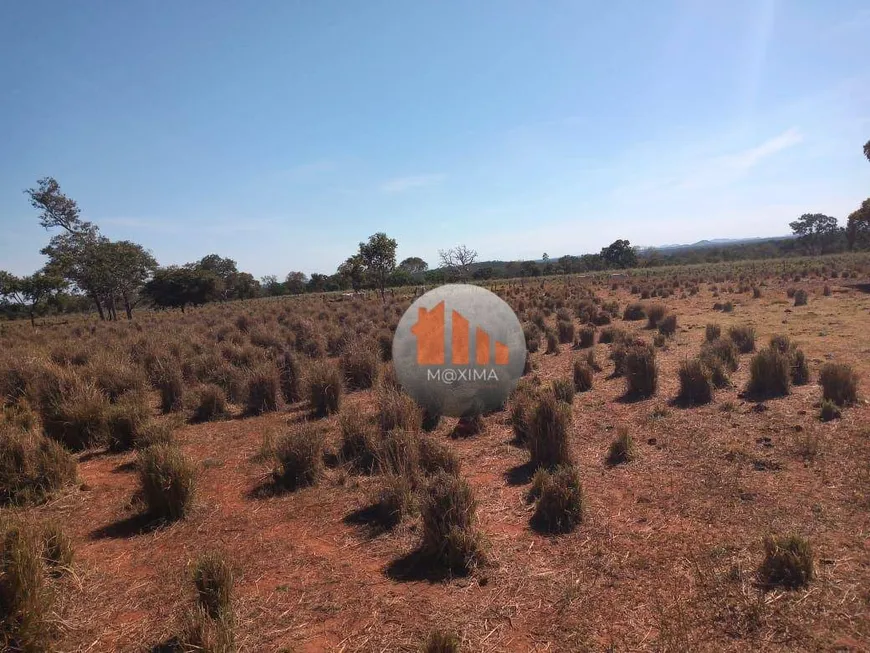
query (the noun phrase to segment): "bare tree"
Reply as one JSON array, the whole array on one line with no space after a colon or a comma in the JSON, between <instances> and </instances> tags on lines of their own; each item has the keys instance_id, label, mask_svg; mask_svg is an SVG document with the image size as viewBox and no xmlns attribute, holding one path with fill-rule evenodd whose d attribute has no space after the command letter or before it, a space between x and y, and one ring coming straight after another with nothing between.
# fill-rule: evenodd
<instances>
[{"instance_id":1,"label":"bare tree","mask_svg":"<svg viewBox=\"0 0 870 653\"><path fill-rule=\"evenodd\" d=\"M470 268L475 262L478 256L477 252L467 247L463 243L447 250L439 250L439 255L442 267L452 272L454 276L461 280L467 279L470 275Z\"/></svg>"}]
</instances>

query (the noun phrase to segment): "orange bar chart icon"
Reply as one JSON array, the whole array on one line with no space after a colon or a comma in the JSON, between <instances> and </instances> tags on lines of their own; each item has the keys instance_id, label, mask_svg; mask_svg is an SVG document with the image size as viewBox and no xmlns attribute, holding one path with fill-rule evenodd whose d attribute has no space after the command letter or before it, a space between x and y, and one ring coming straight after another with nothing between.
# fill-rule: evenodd
<instances>
[{"instance_id":1,"label":"orange bar chart icon","mask_svg":"<svg viewBox=\"0 0 870 653\"><path fill-rule=\"evenodd\" d=\"M411 327L411 333L417 337L417 361L419 365L442 365L445 361L445 304L442 300L433 309L418 308L418 321ZM452 328L451 335L451 363L455 365L468 365L470 361L470 322L458 311L452 310L451 315ZM475 362L479 365L488 365L491 359L491 338L487 331L479 327L475 327ZM495 340L495 365L507 365L510 359L508 345Z\"/></svg>"}]
</instances>

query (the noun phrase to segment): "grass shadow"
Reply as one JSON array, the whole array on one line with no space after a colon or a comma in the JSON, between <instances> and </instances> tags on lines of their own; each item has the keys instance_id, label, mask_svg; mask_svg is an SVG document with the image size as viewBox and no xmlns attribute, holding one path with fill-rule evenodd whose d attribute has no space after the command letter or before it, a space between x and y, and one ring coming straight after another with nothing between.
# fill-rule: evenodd
<instances>
[{"instance_id":1,"label":"grass shadow","mask_svg":"<svg viewBox=\"0 0 870 653\"><path fill-rule=\"evenodd\" d=\"M507 470L504 475L506 481L509 486L516 486L528 484L534 475L535 469L529 461L520 465L515 466Z\"/></svg>"},{"instance_id":2,"label":"grass shadow","mask_svg":"<svg viewBox=\"0 0 870 653\"><path fill-rule=\"evenodd\" d=\"M137 470L137 464L136 460L132 460L125 463L120 464L110 471L116 474L126 473L133 472Z\"/></svg>"},{"instance_id":3,"label":"grass shadow","mask_svg":"<svg viewBox=\"0 0 870 653\"><path fill-rule=\"evenodd\" d=\"M622 395L616 399L616 402L621 404L628 405L634 404L643 401L651 399L655 396L653 395L643 395L638 393L632 392L627 392Z\"/></svg>"},{"instance_id":4,"label":"grass shadow","mask_svg":"<svg viewBox=\"0 0 870 653\"><path fill-rule=\"evenodd\" d=\"M392 580L399 582L413 582L426 581L432 583L444 582L458 576L463 576L468 574L456 574L418 548L409 553L394 560L388 564L385 570L385 575Z\"/></svg>"},{"instance_id":5,"label":"grass shadow","mask_svg":"<svg viewBox=\"0 0 870 653\"><path fill-rule=\"evenodd\" d=\"M91 539L124 539L153 532L165 524L165 520L161 519L155 519L150 515L146 513L140 513L122 519L96 529L90 533Z\"/></svg>"},{"instance_id":6,"label":"grass shadow","mask_svg":"<svg viewBox=\"0 0 870 653\"><path fill-rule=\"evenodd\" d=\"M385 517L383 510L379 504L376 503L365 506L354 511L345 516L342 520L345 524L358 527L368 538L373 538L390 531L396 526L396 523L391 523Z\"/></svg>"}]
</instances>

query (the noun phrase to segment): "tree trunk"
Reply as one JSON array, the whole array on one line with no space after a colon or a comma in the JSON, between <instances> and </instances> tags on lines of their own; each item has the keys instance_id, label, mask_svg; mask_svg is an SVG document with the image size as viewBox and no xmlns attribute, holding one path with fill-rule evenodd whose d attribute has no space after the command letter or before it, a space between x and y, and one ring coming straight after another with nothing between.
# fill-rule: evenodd
<instances>
[{"instance_id":1,"label":"tree trunk","mask_svg":"<svg viewBox=\"0 0 870 653\"><path fill-rule=\"evenodd\" d=\"M129 298L126 292L123 295L123 299L126 316L128 320L132 320L132 308L129 301Z\"/></svg>"},{"instance_id":2,"label":"tree trunk","mask_svg":"<svg viewBox=\"0 0 870 653\"><path fill-rule=\"evenodd\" d=\"M92 295L92 298L95 304L99 314L101 321L105 321L105 315L101 303L99 299L96 295Z\"/></svg>"},{"instance_id":3,"label":"tree trunk","mask_svg":"<svg viewBox=\"0 0 870 653\"><path fill-rule=\"evenodd\" d=\"M30 307L29 313L31 324L34 329L35 327L35 305Z\"/></svg>"}]
</instances>

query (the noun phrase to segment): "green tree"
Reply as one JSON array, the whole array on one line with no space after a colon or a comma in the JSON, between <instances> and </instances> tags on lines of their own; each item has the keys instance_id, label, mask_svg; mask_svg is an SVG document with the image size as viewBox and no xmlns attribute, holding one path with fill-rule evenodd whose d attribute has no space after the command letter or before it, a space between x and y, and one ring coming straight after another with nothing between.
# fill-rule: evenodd
<instances>
[{"instance_id":1,"label":"green tree","mask_svg":"<svg viewBox=\"0 0 870 653\"><path fill-rule=\"evenodd\" d=\"M325 292L328 280L328 276L320 273L312 273L307 284L307 290L310 292Z\"/></svg>"},{"instance_id":2,"label":"green tree","mask_svg":"<svg viewBox=\"0 0 870 653\"><path fill-rule=\"evenodd\" d=\"M601 250L600 256L604 263L607 267L620 269L636 267L638 261L636 252L631 246L629 241L624 239L618 239L606 247Z\"/></svg>"},{"instance_id":3,"label":"green tree","mask_svg":"<svg viewBox=\"0 0 870 653\"><path fill-rule=\"evenodd\" d=\"M865 144L863 148L863 151L866 158L870 161L870 140L868 140Z\"/></svg>"},{"instance_id":4,"label":"green tree","mask_svg":"<svg viewBox=\"0 0 870 653\"><path fill-rule=\"evenodd\" d=\"M408 257L399 263L398 269L411 275L424 272L428 270L428 264L422 259L418 257Z\"/></svg>"},{"instance_id":5,"label":"green tree","mask_svg":"<svg viewBox=\"0 0 870 653\"><path fill-rule=\"evenodd\" d=\"M360 255L356 254L349 258L338 267L337 274L341 276L351 287L357 293L363 285L365 280L365 271L364 264Z\"/></svg>"},{"instance_id":6,"label":"green tree","mask_svg":"<svg viewBox=\"0 0 870 653\"><path fill-rule=\"evenodd\" d=\"M817 254L821 252L825 244L833 240L838 231L838 227L836 218L822 214L803 214L800 218L789 225L800 244L808 250L810 254Z\"/></svg>"},{"instance_id":7,"label":"green tree","mask_svg":"<svg viewBox=\"0 0 870 653\"><path fill-rule=\"evenodd\" d=\"M260 283L261 287L267 296L278 296L286 293L286 288L284 284L278 281L277 276L273 275L267 275L261 278Z\"/></svg>"},{"instance_id":8,"label":"green tree","mask_svg":"<svg viewBox=\"0 0 870 653\"><path fill-rule=\"evenodd\" d=\"M384 232L379 232L369 237L368 241L359 243L359 256L366 274L371 281L380 292L382 301L385 301L385 293L386 281L396 266L396 256L397 240L389 238Z\"/></svg>"},{"instance_id":9,"label":"green tree","mask_svg":"<svg viewBox=\"0 0 870 653\"><path fill-rule=\"evenodd\" d=\"M130 241L105 242L98 247L97 255L100 260L99 265L106 267L104 275L107 285L103 292L109 298L114 312L114 295L119 295L124 305L127 319L132 319L132 310L138 301L138 295L143 286L157 268L157 263L152 254L139 245Z\"/></svg>"},{"instance_id":10,"label":"green tree","mask_svg":"<svg viewBox=\"0 0 870 653\"><path fill-rule=\"evenodd\" d=\"M848 216L846 230L846 235L848 246L850 251L857 247L862 248L870 246L870 197L862 203L861 207Z\"/></svg>"},{"instance_id":11,"label":"green tree","mask_svg":"<svg viewBox=\"0 0 870 653\"><path fill-rule=\"evenodd\" d=\"M158 269L154 274L152 279L145 284L143 294L151 300L155 306L165 308L181 308L183 313L187 305L197 306L219 298L221 291L221 280L213 271L187 266L182 267L172 266Z\"/></svg>"},{"instance_id":12,"label":"green tree","mask_svg":"<svg viewBox=\"0 0 870 653\"><path fill-rule=\"evenodd\" d=\"M63 279L41 271L29 276L19 278L5 271L0 271L0 298L5 303L15 303L27 310L32 326L35 327L35 318L38 308L46 302L50 297L63 289L66 284Z\"/></svg>"},{"instance_id":13,"label":"green tree","mask_svg":"<svg viewBox=\"0 0 870 653\"><path fill-rule=\"evenodd\" d=\"M288 293L296 295L304 293L306 288L306 285L308 281L307 277L304 273L297 271L293 271L288 273L285 280L285 286Z\"/></svg>"}]
</instances>

